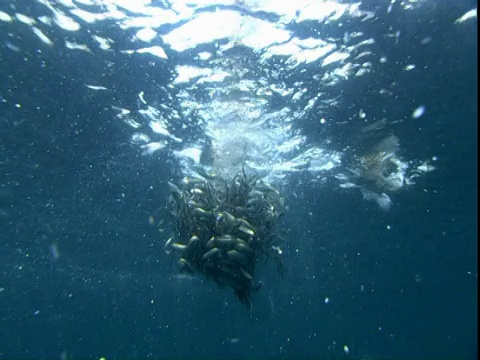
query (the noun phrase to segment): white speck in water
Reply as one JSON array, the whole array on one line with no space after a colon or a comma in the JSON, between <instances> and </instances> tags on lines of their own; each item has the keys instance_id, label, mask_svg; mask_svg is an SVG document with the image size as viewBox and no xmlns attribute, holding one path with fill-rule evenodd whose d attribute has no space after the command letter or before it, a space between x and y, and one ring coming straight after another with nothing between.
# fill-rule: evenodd
<instances>
[{"instance_id":1,"label":"white speck in water","mask_svg":"<svg viewBox=\"0 0 480 360\"><path fill-rule=\"evenodd\" d=\"M240 340L239 338L235 337L229 339L230 344L235 344L239 342Z\"/></svg>"},{"instance_id":2,"label":"white speck in water","mask_svg":"<svg viewBox=\"0 0 480 360\"><path fill-rule=\"evenodd\" d=\"M349 354L349 348L346 344L345 346L344 344L343 349L345 353L345 354Z\"/></svg>"},{"instance_id":3,"label":"white speck in water","mask_svg":"<svg viewBox=\"0 0 480 360\"><path fill-rule=\"evenodd\" d=\"M421 40L421 44L424 45L425 45L431 42L432 40L433 39L429 36L426 37Z\"/></svg>"},{"instance_id":4,"label":"white speck in water","mask_svg":"<svg viewBox=\"0 0 480 360\"><path fill-rule=\"evenodd\" d=\"M50 254L54 260L58 260L60 256L60 252L59 252L57 244L53 243L49 246L49 250Z\"/></svg>"},{"instance_id":5,"label":"white speck in water","mask_svg":"<svg viewBox=\"0 0 480 360\"><path fill-rule=\"evenodd\" d=\"M418 118L425 114L426 107L423 105L422 105L418 107L412 112L412 118Z\"/></svg>"},{"instance_id":6,"label":"white speck in water","mask_svg":"<svg viewBox=\"0 0 480 360\"><path fill-rule=\"evenodd\" d=\"M144 98L144 93L142 90L138 95L141 102L146 105L147 104Z\"/></svg>"},{"instance_id":7,"label":"white speck in water","mask_svg":"<svg viewBox=\"0 0 480 360\"><path fill-rule=\"evenodd\" d=\"M329 297L325 297L324 302L326 304L330 303L329 302Z\"/></svg>"}]
</instances>

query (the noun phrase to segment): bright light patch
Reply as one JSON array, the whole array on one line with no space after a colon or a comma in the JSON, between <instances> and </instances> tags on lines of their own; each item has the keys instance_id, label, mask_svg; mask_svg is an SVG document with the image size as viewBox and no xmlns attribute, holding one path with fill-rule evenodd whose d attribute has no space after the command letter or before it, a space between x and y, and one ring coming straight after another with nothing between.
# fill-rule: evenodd
<instances>
[{"instance_id":1,"label":"bright light patch","mask_svg":"<svg viewBox=\"0 0 480 360\"><path fill-rule=\"evenodd\" d=\"M150 42L152 40L157 36L157 32L155 31L151 28L146 28L139 30L136 34L136 38L137 38L142 41L146 42Z\"/></svg>"}]
</instances>

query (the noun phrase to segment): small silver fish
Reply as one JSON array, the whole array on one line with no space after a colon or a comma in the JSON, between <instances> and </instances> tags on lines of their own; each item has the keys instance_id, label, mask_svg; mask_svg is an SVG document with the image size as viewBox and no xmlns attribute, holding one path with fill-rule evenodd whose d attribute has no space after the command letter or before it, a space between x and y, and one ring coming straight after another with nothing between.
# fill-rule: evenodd
<instances>
[{"instance_id":1,"label":"small silver fish","mask_svg":"<svg viewBox=\"0 0 480 360\"><path fill-rule=\"evenodd\" d=\"M171 245L174 249L181 250L185 250L187 247L187 245L179 243L172 243Z\"/></svg>"},{"instance_id":2,"label":"small silver fish","mask_svg":"<svg viewBox=\"0 0 480 360\"><path fill-rule=\"evenodd\" d=\"M240 271L247 279L252 280L253 280L253 276L241 267L240 266Z\"/></svg>"},{"instance_id":3,"label":"small silver fish","mask_svg":"<svg viewBox=\"0 0 480 360\"><path fill-rule=\"evenodd\" d=\"M239 231L240 231L248 235L252 235L251 236L255 235L255 231L253 229L245 227L246 226L242 225L238 227Z\"/></svg>"},{"instance_id":4,"label":"small silver fish","mask_svg":"<svg viewBox=\"0 0 480 360\"><path fill-rule=\"evenodd\" d=\"M200 241L199 237L195 235L194 235L189 239L188 244L189 245L191 245Z\"/></svg>"},{"instance_id":5,"label":"small silver fish","mask_svg":"<svg viewBox=\"0 0 480 360\"><path fill-rule=\"evenodd\" d=\"M205 260L209 259L219 252L219 249L215 247L214 247L208 251L207 252L203 254L202 258Z\"/></svg>"},{"instance_id":6,"label":"small silver fish","mask_svg":"<svg viewBox=\"0 0 480 360\"><path fill-rule=\"evenodd\" d=\"M242 264L248 264L248 260L247 259L243 254L238 251L234 249L227 251L227 254L228 258Z\"/></svg>"}]
</instances>

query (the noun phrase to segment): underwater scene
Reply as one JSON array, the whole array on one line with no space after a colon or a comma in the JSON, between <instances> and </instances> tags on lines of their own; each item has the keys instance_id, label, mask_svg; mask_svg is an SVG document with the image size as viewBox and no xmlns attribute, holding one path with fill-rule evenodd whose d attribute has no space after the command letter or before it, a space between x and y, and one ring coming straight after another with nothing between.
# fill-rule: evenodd
<instances>
[{"instance_id":1,"label":"underwater scene","mask_svg":"<svg viewBox=\"0 0 480 360\"><path fill-rule=\"evenodd\" d=\"M2 0L0 10L0 359L476 359L478 353L477 156L477 2L466 0Z\"/></svg>"}]
</instances>

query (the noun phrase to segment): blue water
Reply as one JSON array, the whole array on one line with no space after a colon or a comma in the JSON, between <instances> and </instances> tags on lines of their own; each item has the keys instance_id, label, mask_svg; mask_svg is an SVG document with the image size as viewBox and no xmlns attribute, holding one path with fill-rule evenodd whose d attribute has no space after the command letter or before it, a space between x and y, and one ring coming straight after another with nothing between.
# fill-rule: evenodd
<instances>
[{"instance_id":1,"label":"blue water","mask_svg":"<svg viewBox=\"0 0 480 360\"><path fill-rule=\"evenodd\" d=\"M268 263L261 274L263 286L255 296L252 317L229 291L199 277L179 278L156 229L148 224L148 217L164 205L168 194L167 181L179 171L168 152L145 156L128 143L132 132L116 119L111 96L91 95L83 85L98 80L114 89L116 105L135 108L139 91L154 92L169 80L169 65L149 66L149 58L133 58L114 50L100 59L78 52L41 47L28 29L0 24L0 358L11 359L105 358L110 359L143 358L184 359L268 358L307 359L327 358L384 359L474 359L477 355L477 283L477 19L457 27L452 21L476 5L471 1L431 1L423 9L425 22L409 21L401 11L387 23L367 23L380 29L395 24L404 34L398 47L375 44L390 60L383 71L351 83L341 90L344 106L367 105L370 113L387 109L391 117L410 111L421 98L428 111L419 130L418 122L404 122L394 130L413 157L438 156L437 169L420 180L415 188L397 194L391 211L383 213L356 193L346 193L337 188L319 190L306 174L295 174L289 181L291 188L284 194L289 211L282 224L290 240L284 251L285 274L282 278ZM397 82L395 91L406 108L391 107L369 90L384 82ZM396 73L395 59L408 50L415 57L409 60L424 71L409 75ZM339 148L356 141L355 127L339 127L328 130ZM308 119L299 125L312 140L323 135L323 128ZM427 28L432 35L434 46L419 46L417 35ZM37 9L28 2L17 1L16 9L34 14ZM13 38L22 44L22 52L12 51L5 45ZM338 107L328 111L331 118L343 117L346 108ZM109 35L121 44L123 37L112 29ZM381 7L382 2L371 1L364 7ZM0 4L0 10L9 8L7 2Z\"/></svg>"}]
</instances>

